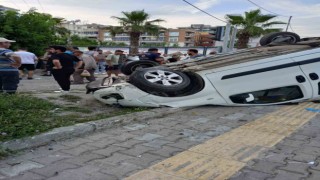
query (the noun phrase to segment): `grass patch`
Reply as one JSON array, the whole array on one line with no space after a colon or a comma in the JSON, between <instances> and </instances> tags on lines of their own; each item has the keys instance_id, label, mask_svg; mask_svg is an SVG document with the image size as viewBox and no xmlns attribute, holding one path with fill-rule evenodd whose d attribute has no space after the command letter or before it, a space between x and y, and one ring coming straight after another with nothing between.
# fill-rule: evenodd
<instances>
[{"instance_id":1,"label":"grass patch","mask_svg":"<svg viewBox=\"0 0 320 180\"><path fill-rule=\"evenodd\" d=\"M122 108L112 112L113 113L103 113L91 115L92 110L78 107L66 107L60 106L46 100L26 95L17 94L13 95L6 95L0 94L0 142L15 139L21 138L34 135L51 130L51 129L59 127L72 125L77 123L81 123L105 118L146 110L148 108ZM71 95L65 95L69 97Z\"/></svg>"},{"instance_id":2,"label":"grass patch","mask_svg":"<svg viewBox=\"0 0 320 180\"><path fill-rule=\"evenodd\" d=\"M1 161L2 157L6 157L7 156L15 153L16 152L6 149L4 149L0 147L0 159Z\"/></svg>"},{"instance_id":3,"label":"grass patch","mask_svg":"<svg viewBox=\"0 0 320 180\"><path fill-rule=\"evenodd\" d=\"M65 95L58 96L61 98L65 100L66 101L71 102L75 102L73 103L80 101L82 98L78 96L65 94Z\"/></svg>"}]
</instances>

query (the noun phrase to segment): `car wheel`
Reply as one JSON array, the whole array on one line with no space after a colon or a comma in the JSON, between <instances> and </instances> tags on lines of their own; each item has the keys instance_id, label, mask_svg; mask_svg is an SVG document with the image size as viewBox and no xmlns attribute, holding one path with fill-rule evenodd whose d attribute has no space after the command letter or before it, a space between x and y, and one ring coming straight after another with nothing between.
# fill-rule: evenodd
<instances>
[{"instance_id":1,"label":"car wheel","mask_svg":"<svg viewBox=\"0 0 320 180\"><path fill-rule=\"evenodd\" d=\"M131 84L135 85L135 86L144 91L150 93L157 95L166 96L171 96L175 94L177 92L182 90L186 88L190 85L190 78L185 74L181 72L168 69L152 68L148 68L146 69L140 69L136 71L131 75L129 80Z\"/></svg>"},{"instance_id":2,"label":"car wheel","mask_svg":"<svg viewBox=\"0 0 320 180\"><path fill-rule=\"evenodd\" d=\"M260 39L260 45L263 46L267 45L273 42L283 42L293 44L300 41L300 36L295 33L289 32L273 32L275 33L271 33L264 36Z\"/></svg>"},{"instance_id":3,"label":"car wheel","mask_svg":"<svg viewBox=\"0 0 320 180\"><path fill-rule=\"evenodd\" d=\"M122 73L126 75L130 75L137 69L143 68L147 68L152 67L160 65L159 64L153 61L145 60L140 60L138 61L133 61L129 62L121 67L121 69L120 69Z\"/></svg>"}]
</instances>

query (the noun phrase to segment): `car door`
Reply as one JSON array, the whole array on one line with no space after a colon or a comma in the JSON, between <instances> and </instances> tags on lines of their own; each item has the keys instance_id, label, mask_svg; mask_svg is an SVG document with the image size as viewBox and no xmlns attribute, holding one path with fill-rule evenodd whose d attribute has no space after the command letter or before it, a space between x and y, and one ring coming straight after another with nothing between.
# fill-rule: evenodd
<instances>
[{"instance_id":1,"label":"car door","mask_svg":"<svg viewBox=\"0 0 320 180\"><path fill-rule=\"evenodd\" d=\"M313 92L312 94L312 98L318 98L320 95L320 53L311 53L309 54L291 58L296 62L298 62L302 70L307 78L311 83Z\"/></svg>"},{"instance_id":2,"label":"car door","mask_svg":"<svg viewBox=\"0 0 320 180\"><path fill-rule=\"evenodd\" d=\"M310 83L305 75L301 70L298 64L291 59L290 58L280 59L271 58L270 60L261 61L258 63L240 67L241 66L236 66L230 69L208 74L206 76L228 104L238 105L259 104L275 104L288 102L292 102L304 99L309 99L312 95L312 88Z\"/></svg>"}]
</instances>

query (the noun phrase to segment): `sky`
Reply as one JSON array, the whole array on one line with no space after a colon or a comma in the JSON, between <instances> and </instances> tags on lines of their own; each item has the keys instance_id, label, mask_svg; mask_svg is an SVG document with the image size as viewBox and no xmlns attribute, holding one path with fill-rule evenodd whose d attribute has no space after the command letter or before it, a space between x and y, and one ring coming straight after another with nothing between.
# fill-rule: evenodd
<instances>
[{"instance_id":1,"label":"sky","mask_svg":"<svg viewBox=\"0 0 320 180\"><path fill-rule=\"evenodd\" d=\"M73 20L80 19L82 23L97 23L107 25L118 25L118 22L110 16L121 16L122 11L144 10L151 15L149 20L161 18L166 22L159 24L167 28L186 27L195 24L205 24L215 26L224 26L226 23L213 18L194 8L189 5L182 0L0 0L0 5L18 9L22 12L26 12L32 7L37 8L38 12L43 12L48 13L56 17L61 17L67 20ZM292 15L291 26L288 31L294 32L298 34L302 37L309 37L320 36L320 0L249 0L264 8L261 10L263 14L270 14L274 13L278 15L274 20L287 22ZM191 3L195 5L220 19L225 20L225 14L243 14L247 11L254 10L260 8L247 0L187 0ZM286 29L286 25L281 25L280 28Z\"/></svg>"}]
</instances>

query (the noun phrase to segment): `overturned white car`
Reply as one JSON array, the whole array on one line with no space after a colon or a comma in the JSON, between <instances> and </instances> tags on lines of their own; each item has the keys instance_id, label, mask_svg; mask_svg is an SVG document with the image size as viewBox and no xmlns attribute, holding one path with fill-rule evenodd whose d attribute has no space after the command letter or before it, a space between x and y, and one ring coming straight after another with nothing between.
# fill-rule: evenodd
<instances>
[{"instance_id":1,"label":"overturned white car","mask_svg":"<svg viewBox=\"0 0 320 180\"><path fill-rule=\"evenodd\" d=\"M231 53L200 58L192 61L186 61L147 68L138 68L131 74L128 81L122 81L100 88L95 89L94 96L98 100L107 104L118 104L124 106L134 106L157 107L165 106L174 107L180 107L206 105L240 106L257 105L264 105L290 103L294 103L309 100L318 100L320 97L320 38L307 38L295 43L287 43L247 49Z\"/></svg>"}]
</instances>

